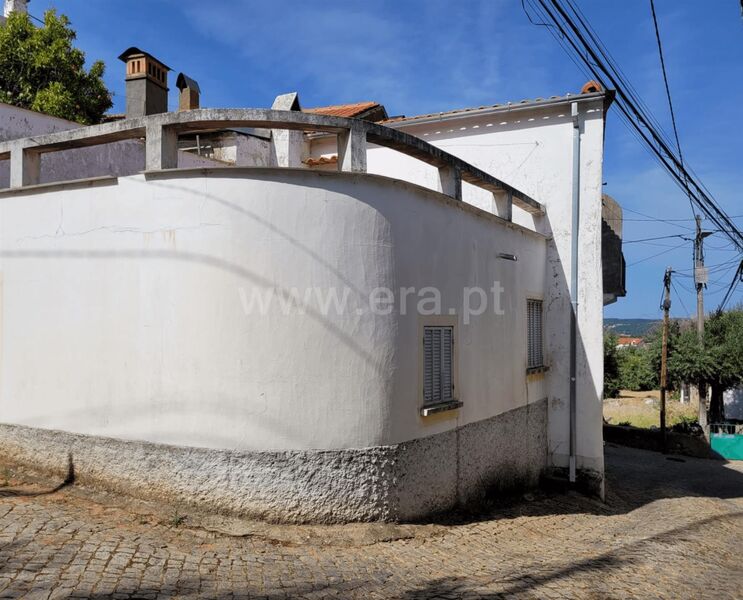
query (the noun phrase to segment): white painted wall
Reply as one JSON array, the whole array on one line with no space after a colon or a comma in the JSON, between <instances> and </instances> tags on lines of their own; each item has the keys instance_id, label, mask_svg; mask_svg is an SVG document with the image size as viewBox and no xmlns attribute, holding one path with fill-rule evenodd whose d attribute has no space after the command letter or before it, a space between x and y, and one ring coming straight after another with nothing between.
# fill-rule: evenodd
<instances>
[{"instance_id":1,"label":"white painted wall","mask_svg":"<svg viewBox=\"0 0 743 600\"><path fill-rule=\"evenodd\" d=\"M317 261L343 282L364 275L357 289L369 292L371 283L385 281L398 287L436 285L443 289L445 305L465 287L499 279L507 290L506 316L461 329L460 385L465 405L460 411L432 419L421 419L415 407L418 392L410 376L417 360L417 314L382 323L361 319L337 325L348 344L362 343L357 356L376 356L366 364L348 362L354 353L318 352L358 376L365 393L362 409L359 384L324 375L313 380L328 399L300 395L297 385L274 383L265 374L250 384L233 364L225 373L222 364L204 369L220 382L199 387L196 373L178 374L190 364L177 362L149 375L133 395L149 405L148 384L157 400L144 428L102 422L125 409L128 395L114 377L120 407L101 405L83 426L86 432L217 447L262 448L330 448L398 442L492 416L548 395L552 464L566 466L568 450L568 383L570 240L572 173L572 127L569 101L559 105L460 117L455 120L397 126L451 152L531 195L547 207L548 218L542 223L514 208L514 221L554 236L548 244L537 242L528 233L428 201L405 185L381 191L366 183L341 193L354 209L338 210L337 190L303 186L322 174L285 174L284 189L261 190L241 178L223 190L221 180L207 179L202 185L219 187L219 197L232 204L246 202L258 229L230 229L226 248L208 248L207 256L249 254L250 266L267 276L294 281L295 269L284 265L292 251L275 241L295 239L294 254L317 252ZM601 169L603 146L603 99L581 103L581 196L578 400L578 466L604 471L601 422L602 365L601 212ZM81 223L59 229L62 206L39 205L49 222L40 234L35 222L26 238L57 239L59 233L96 231L103 248L116 248L121 237L144 236L132 247L146 250L157 232L173 229L171 217L197 219L192 213L176 214L177 195L168 195L152 221L152 207L134 204L120 190L160 199L167 184L145 184L137 177L122 179L118 187L95 189L113 204L134 207L135 225L123 225L84 192L55 192L50 196L80 197L92 215L80 214ZM143 169L143 151L138 142L123 142L133 147L118 155L114 149L81 149L71 153L92 152L90 160L56 154L57 164L42 164L42 180L105 174L129 174ZM525 303L527 295L545 297L548 376L525 377ZM390 150L371 147L368 154L369 171L438 189L438 174L434 168ZM158 299L184 295L225 310L224 289L236 283L220 281L213 297L192 274L184 289L156 270L149 287ZM44 421L47 400L38 392L36 401L9 415L19 422L75 430L74 419L56 415ZM169 340L170 333L161 332L158 339L143 338L137 351L160 343L160 361L190 344L188 339ZM286 342L276 348L279 364L316 371L318 365L306 358L315 348L307 336L301 356L285 362ZM237 408L251 405L245 416L253 416L266 396L283 406L244 430ZM15 133L40 127L65 127L65 122L21 115L9 120ZM212 412L223 404L227 407L197 436L199 390L207 394ZM491 195L465 184L464 197L468 203L493 212ZM299 260L296 283L330 283L316 268ZM293 339L295 330L259 330L248 334L268 349L268 339ZM335 139L322 138L312 142L311 156L335 153ZM262 366L251 373L275 373L263 354L242 355L243 362ZM379 253L371 258L343 245L365 238ZM160 318L183 319L152 304L148 328ZM389 379L375 379L368 365L383 366L391 371ZM200 194L197 180L183 180L186 197ZM216 335L200 332L209 342L203 348L221 352ZM494 258L499 251L518 254L519 263L509 263ZM349 255L326 252L322 235ZM280 202L252 205L256 198L283 198ZM329 173L323 184L349 181ZM105 316L115 296L100 301ZM184 166L199 158L188 154L180 163ZM138 270L128 285L140 286ZM146 372L155 368L150 361L139 365ZM169 388L171 376L185 385ZM8 399L25 388L4 391ZM135 325L145 327L137 308ZM70 401L87 396L79 389ZM235 332L221 325L227 338ZM84 219L99 219L89 228ZM336 229L347 236L338 242ZM292 197L306 201L295 207ZM338 404L339 395L352 399ZM309 408L312 420L302 415ZM64 336L76 335L71 327Z\"/></svg>"},{"instance_id":2,"label":"white painted wall","mask_svg":"<svg viewBox=\"0 0 743 600\"><path fill-rule=\"evenodd\" d=\"M0 103L0 142L29 136L68 130L78 128L79 124L52 116L2 103Z\"/></svg>"},{"instance_id":3,"label":"white painted wall","mask_svg":"<svg viewBox=\"0 0 743 600\"><path fill-rule=\"evenodd\" d=\"M396 128L419 137L490 173L534 198L547 208L547 220L536 223L531 215L514 207L513 221L552 235L545 261L534 267L546 288L545 299L549 397L550 452L553 464L567 467L569 450L569 350L570 298L568 288L571 273L572 127L570 99L558 105L502 108L489 114L462 115L446 120L417 124L413 121L393 124ZM579 335L577 425L578 466L603 472L602 399L603 387L603 301L601 259L601 207L604 113L603 98L580 102L581 154L581 185L579 303L578 315ZM368 153L368 171L413 182L431 189L439 189L438 169L387 148L371 147ZM492 193L464 184L462 198L467 202L495 214ZM313 141L312 157L336 153L334 138L325 137ZM524 338L517 331L509 333L508 341ZM515 402L523 402L523 396L517 396ZM500 380L492 379L492 385L497 386Z\"/></svg>"},{"instance_id":4,"label":"white painted wall","mask_svg":"<svg viewBox=\"0 0 743 600\"><path fill-rule=\"evenodd\" d=\"M743 386L729 389L723 393L724 415L726 419L734 419L739 421L743 421Z\"/></svg>"},{"instance_id":5,"label":"white painted wall","mask_svg":"<svg viewBox=\"0 0 743 600\"><path fill-rule=\"evenodd\" d=\"M204 177L202 172L123 177L116 182L0 193L0 357L0 422L191 446L254 450L363 447L405 441L489 417L545 396L544 381L526 382L525 297L544 292L545 239L409 184L374 176L277 169L223 170ZM364 309L369 292L376 287L438 286L445 306L460 307L463 286L489 286L495 278L504 283L506 317L488 312L465 326L458 310L460 391L463 408L447 415L422 419L418 387L419 317L414 311L405 316L375 315ZM349 310L323 316L312 303L303 314L284 315L277 303L266 316L246 316L238 291L349 287ZM518 254L519 262L496 260L498 251Z\"/></svg>"}]
</instances>

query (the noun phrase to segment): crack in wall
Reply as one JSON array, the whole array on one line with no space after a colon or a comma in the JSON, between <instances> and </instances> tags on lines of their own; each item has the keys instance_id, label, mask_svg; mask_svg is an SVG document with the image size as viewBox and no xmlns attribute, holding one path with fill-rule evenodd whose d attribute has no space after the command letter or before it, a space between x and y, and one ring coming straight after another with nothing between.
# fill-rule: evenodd
<instances>
[{"instance_id":1,"label":"crack in wall","mask_svg":"<svg viewBox=\"0 0 743 600\"><path fill-rule=\"evenodd\" d=\"M195 230L210 227L218 227L224 225L220 223L199 223L198 225L175 227L170 227L147 230L135 227L116 226L110 225L102 226L78 232L69 233L65 232L61 218L60 222L54 234L45 234L37 236L25 236L17 239L16 242L21 243L25 241L32 241L44 239L53 239L67 237L80 237L101 231L105 231L116 234L132 233L145 234L168 233L187 230Z\"/></svg>"}]
</instances>

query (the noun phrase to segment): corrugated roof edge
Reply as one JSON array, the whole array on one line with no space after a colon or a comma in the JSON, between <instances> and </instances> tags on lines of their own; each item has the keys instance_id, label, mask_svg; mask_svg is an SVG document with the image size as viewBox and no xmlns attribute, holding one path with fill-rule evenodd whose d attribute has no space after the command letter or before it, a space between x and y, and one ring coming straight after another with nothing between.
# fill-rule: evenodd
<instances>
[{"instance_id":1,"label":"corrugated roof edge","mask_svg":"<svg viewBox=\"0 0 743 600\"><path fill-rule=\"evenodd\" d=\"M545 99L523 100L519 102L458 109L437 113L432 113L408 117L399 117L380 122L379 124L392 127L398 124L405 125L440 121L467 116L485 115L495 113L503 113L552 106L574 102L583 102L604 99L604 110L608 109L614 99L615 93L613 89L605 91L583 94L568 94L564 96L554 96Z\"/></svg>"}]
</instances>

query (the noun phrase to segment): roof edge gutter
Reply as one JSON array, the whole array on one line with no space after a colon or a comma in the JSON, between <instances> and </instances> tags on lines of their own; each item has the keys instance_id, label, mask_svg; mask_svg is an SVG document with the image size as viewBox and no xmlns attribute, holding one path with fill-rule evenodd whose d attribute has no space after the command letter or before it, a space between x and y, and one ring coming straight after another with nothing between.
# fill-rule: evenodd
<instances>
[{"instance_id":1,"label":"roof edge gutter","mask_svg":"<svg viewBox=\"0 0 743 600\"><path fill-rule=\"evenodd\" d=\"M396 128L411 125L434 123L474 116L485 116L493 114L505 114L543 108L549 108L561 105L571 106L575 103L584 103L599 100L604 100L604 109L608 109L614 98L613 89L605 92L598 92L587 94L579 94L552 99L530 102L522 104L509 104L455 112L435 114L419 117L413 117L387 123L382 123L385 127Z\"/></svg>"},{"instance_id":2,"label":"roof edge gutter","mask_svg":"<svg viewBox=\"0 0 743 600\"><path fill-rule=\"evenodd\" d=\"M570 106L576 103L584 103L603 100L603 110L606 112L613 102L616 94L612 89L607 91L584 94L578 94L551 99L530 102L522 104L508 104L469 110L464 110L452 113L442 113L423 116L406 118L400 121L382 122L377 124L394 129L402 129L408 126L414 126L480 116L487 116L493 114L507 114L545 108L551 108L562 105ZM316 139L334 135L323 132L312 132L306 134L309 139Z\"/></svg>"}]
</instances>

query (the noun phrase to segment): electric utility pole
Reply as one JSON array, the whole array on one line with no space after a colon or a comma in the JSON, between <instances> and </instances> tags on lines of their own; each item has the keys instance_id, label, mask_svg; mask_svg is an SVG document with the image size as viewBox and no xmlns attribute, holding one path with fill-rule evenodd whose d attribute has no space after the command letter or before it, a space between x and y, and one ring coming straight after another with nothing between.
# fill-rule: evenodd
<instances>
[{"instance_id":1,"label":"electric utility pole","mask_svg":"<svg viewBox=\"0 0 743 600\"><path fill-rule=\"evenodd\" d=\"M703 239L712 233L702 231L701 223L703 218L699 215L696 215L696 233L694 243L694 277L697 296L697 331L699 338L700 344L703 344L704 332L704 298L703 294L708 278L708 272L704 265L704 254ZM707 423L706 388L703 383L698 382L698 395L699 399L698 416L698 421L701 427L706 429Z\"/></svg>"},{"instance_id":2,"label":"electric utility pole","mask_svg":"<svg viewBox=\"0 0 743 600\"><path fill-rule=\"evenodd\" d=\"M660 376L660 421L662 452L667 453L666 413L667 370L668 337L669 335L669 313L671 305L671 301L670 297L672 269L667 267L664 277L664 299L661 308L664 310L662 336L661 371Z\"/></svg>"}]
</instances>

